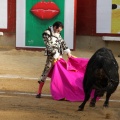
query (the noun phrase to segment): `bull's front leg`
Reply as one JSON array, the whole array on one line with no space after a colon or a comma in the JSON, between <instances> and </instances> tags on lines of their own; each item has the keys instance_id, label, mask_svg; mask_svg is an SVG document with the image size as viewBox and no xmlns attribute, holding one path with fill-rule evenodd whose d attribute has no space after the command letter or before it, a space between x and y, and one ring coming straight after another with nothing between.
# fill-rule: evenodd
<instances>
[{"instance_id":1,"label":"bull's front leg","mask_svg":"<svg viewBox=\"0 0 120 120\"><path fill-rule=\"evenodd\" d=\"M83 111L84 109L84 107L87 101L89 100L91 91L90 89L86 94L85 92L85 97L83 103L79 106L78 111Z\"/></svg>"},{"instance_id":2,"label":"bull's front leg","mask_svg":"<svg viewBox=\"0 0 120 120\"><path fill-rule=\"evenodd\" d=\"M97 91L95 89L94 96L90 102L89 106L91 107L95 107L96 101L98 94L97 96Z\"/></svg>"},{"instance_id":3,"label":"bull's front leg","mask_svg":"<svg viewBox=\"0 0 120 120\"><path fill-rule=\"evenodd\" d=\"M112 94L107 92L106 97L106 99L103 105L103 107L108 107L109 105L109 100L111 95Z\"/></svg>"},{"instance_id":4,"label":"bull's front leg","mask_svg":"<svg viewBox=\"0 0 120 120\"><path fill-rule=\"evenodd\" d=\"M78 111L83 111L84 109L84 107L86 103L89 99L89 96L86 96L86 97L82 104L79 106Z\"/></svg>"}]
</instances>

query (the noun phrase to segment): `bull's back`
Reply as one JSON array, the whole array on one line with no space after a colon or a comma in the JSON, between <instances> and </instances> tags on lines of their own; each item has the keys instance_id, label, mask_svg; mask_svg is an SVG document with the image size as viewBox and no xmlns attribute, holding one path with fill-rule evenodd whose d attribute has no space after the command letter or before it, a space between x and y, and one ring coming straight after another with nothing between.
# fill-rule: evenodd
<instances>
[{"instance_id":1,"label":"bull's back","mask_svg":"<svg viewBox=\"0 0 120 120\"><path fill-rule=\"evenodd\" d=\"M118 65L116 59L115 59L113 54L112 51L106 48L101 48L97 50L89 60L88 64L87 65L84 77L83 84L84 90L89 87L90 87L95 83L94 74L95 70L98 69L102 68L106 70L104 71L107 72L107 70L111 69L115 69L113 70L117 72L116 73L114 72L111 74L115 73L115 76L118 77ZM116 80L118 80L117 78ZM110 67L112 68L109 68ZM114 75L113 76L114 78Z\"/></svg>"}]
</instances>

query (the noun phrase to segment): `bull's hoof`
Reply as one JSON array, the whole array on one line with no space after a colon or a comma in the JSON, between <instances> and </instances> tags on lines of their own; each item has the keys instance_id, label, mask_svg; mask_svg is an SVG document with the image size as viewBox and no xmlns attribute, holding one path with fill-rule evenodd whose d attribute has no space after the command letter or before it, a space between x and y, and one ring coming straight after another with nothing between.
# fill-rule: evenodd
<instances>
[{"instance_id":1,"label":"bull's hoof","mask_svg":"<svg viewBox=\"0 0 120 120\"><path fill-rule=\"evenodd\" d=\"M95 107L95 103L94 102L90 102L89 106L91 107Z\"/></svg>"},{"instance_id":2,"label":"bull's hoof","mask_svg":"<svg viewBox=\"0 0 120 120\"><path fill-rule=\"evenodd\" d=\"M91 107L95 107L96 106L92 104L88 105Z\"/></svg>"},{"instance_id":3,"label":"bull's hoof","mask_svg":"<svg viewBox=\"0 0 120 120\"><path fill-rule=\"evenodd\" d=\"M83 108L79 107L77 111L83 111L85 109Z\"/></svg>"},{"instance_id":4,"label":"bull's hoof","mask_svg":"<svg viewBox=\"0 0 120 120\"><path fill-rule=\"evenodd\" d=\"M108 104L104 104L103 107L107 107L106 108L110 106Z\"/></svg>"}]
</instances>

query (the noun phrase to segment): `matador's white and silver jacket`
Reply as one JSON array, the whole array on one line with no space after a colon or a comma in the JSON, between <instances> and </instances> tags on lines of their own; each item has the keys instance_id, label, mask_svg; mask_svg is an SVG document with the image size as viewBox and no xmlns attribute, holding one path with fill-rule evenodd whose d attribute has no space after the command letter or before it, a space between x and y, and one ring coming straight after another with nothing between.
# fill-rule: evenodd
<instances>
[{"instance_id":1,"label":"matador's white and silver jacket","mask_svg":"<svg viewBox=\"0 0 120 120\"><path fill-rule=\"evenodd\" d=\"M58 57L64 53L67 53L65 54L72 52L70 50L66 45L65 41L64 41L59 33L54 33L53 28L51 25L47 30L46 29L42 35L44 42L46 46L45 51L45 55L49 56L53 56L53 58L57 59Z\"/></svg>"}]
</instances>

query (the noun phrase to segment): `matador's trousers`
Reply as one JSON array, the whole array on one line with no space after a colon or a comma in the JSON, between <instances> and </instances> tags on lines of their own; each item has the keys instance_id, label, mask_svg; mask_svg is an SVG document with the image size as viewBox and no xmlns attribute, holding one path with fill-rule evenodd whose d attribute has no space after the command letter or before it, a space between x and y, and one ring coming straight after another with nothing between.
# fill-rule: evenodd
<instances>
[{"instance_id":1,"label":"matador's trousers","mask_svg":"<svg viewBox=\"0 0 120 120\"><path fill-rule=\"evenodd\" d=\"M54 58L51 56L47 56L47 58L45 66L39 81L38 80L39 84L41 82L45 82L48 75L53 65Z\"/></svg>"}]
</instances>

